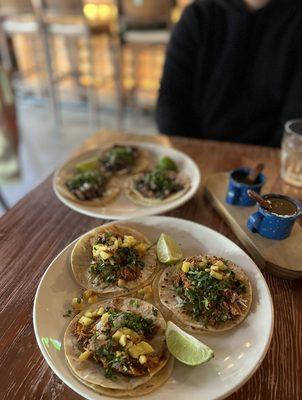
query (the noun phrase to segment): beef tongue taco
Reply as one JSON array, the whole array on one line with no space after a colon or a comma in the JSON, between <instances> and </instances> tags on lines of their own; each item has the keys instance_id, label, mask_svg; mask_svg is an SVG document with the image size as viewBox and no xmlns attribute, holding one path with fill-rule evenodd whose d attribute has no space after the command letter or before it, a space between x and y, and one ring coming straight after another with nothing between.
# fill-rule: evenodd
<instances>
[{"instance_id":1,"label":"beef tongue taco","mask_svg":"<svg viewBox=\"0 0 302 400\"><path fill-rule=\"evenodd\" d=\"M89 205L102 206L114 199L120 191L117 184L114 179L110 179L109 176L97 169L86 171L78 171L71 167L63 167L59 172L56 179L56 186L61 195L62 195L67 199L78 204L88 203Z\"/></svg>"},{"instance_id":2,"label":"beef tongue taco","mask_svg":"<svg viewBox=\"0 0 302 400\"><path fill-rule=\"evenodd\" d=\"M177 322L182 324L189 332L208 331L218 332L230 329L244 320L248 313L251 305L252 297L252 292L251 285L247 276L242 269L232 262L219 257L208 255L201 255L199 256L187 257L181 264L167 269L161 273L160 277L154 285L158 285L156 298L161 309L172 316Z\"/></svg>"},{"instance_id":3,"label":"beef tongue taco","mask_svg":"<svg viewBox=\"0 0 302 400\"><path fill-rule=\"evenodd\" d=\"M102 198L107 189L108 177L96 170L81 172L76 173L74 177L66 181L66 187L77 199L82 200L92 200L96 198Z\"/></svg>"},{"instance_id":4,"label":"beef tongue taco","mask_svg":"<svg viewBox=\"0 0 302 400\"><path fill-rule=\"evenodd\" d=\"M153 305L142 300L131 298L120 298L101 302L90 307L76 316L71 322L66 331L64 338L64 350L69 365L73 373L82 381L105 388L121 390L133 389L147 382L165 366L169 358L169 354L165 340L166 323L161 314Z\"/></svg>"},{"instance_id":5,"label":"beef tongue taco","mask_svg":"<svg viewBox=\"0 0 302 400\"><path fill-rule=\"evenodd\" d=\"M146 151L142 149L132 145L122 144L116 144L109 147L103 151L99 159L101 170L107 173L115 173L119 175L130 173L136 173L146 169L149 163L149 155Z\"/></svg>"},{"instance_id":6,"label":"beef tongue taco","mask_svg":"<svg viewBox=\"0 0 302 400\"><path fill-rule=\"evenodd\" d=\"M97 228L82 237L76 244L72 253L71 259L73 272L76 279L79 284L86 289L90 289L104 296L121 295L128 293L148 284L153 280L154 276L158 269L158 265L155 250L151 245L147 238L139 232L126 226L113 224L108 226Z\"/></svg>"}]
</instances>

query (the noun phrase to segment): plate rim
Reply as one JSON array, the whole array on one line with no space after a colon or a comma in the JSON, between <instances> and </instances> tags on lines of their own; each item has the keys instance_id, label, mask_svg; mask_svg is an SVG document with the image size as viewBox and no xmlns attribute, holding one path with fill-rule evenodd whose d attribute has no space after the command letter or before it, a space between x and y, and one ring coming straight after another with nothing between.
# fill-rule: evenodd
<instances>
[{"instance_id":1,"label":"plate rim","mask_svg":"<svg viewBox=\"0 0 302 400\"><path fill-rule=\"evenodd\" d=\"M211 228L197 222L182 218L166 216L160 216L156 215L147 217L131 218L125 219L118 221L107 222L99 226L103 226L121 222L122 223L130 222L144 224L144 221L155 219L154 225L156 225L156 220L180 220L213 232L217 235L223 238L242 251L245 255L254 265L261 278L268 295L270 313L271 315L271 322L268 339L260 355L258 360L247 376L236 385L228 390L223 394L217 397L211 398L213 400L222 400L229 396L241 388L256 372L262 363L270 347L274 331L275 320L274 311L274 306L270 290L261 270L248 254L242 248L227 237ZM73 387L64 376L64 375L60 373L48 355L39 337L36 316L37 318L36 310L39 293L44 279L49 270L56 261L62 254L70 249L80 238L96 228L95 227L79 236L61 250L50 263L41 277L35 294L33 306L32 316L34 332L36 341L44 359L48 365L52 370L70 389L79 394L85 399L90 400L95 400L96 396L92 397L81 391L81 389Z\"/></svg>"},{"instance_id":2,"label":"plate rim","mask_svg":"<svg viewBox=\"0 0 302 400\"><path fill-rule=\"evenodd\" d=\"M93 211L83 209L80 205L78 206L65 198L57 189L56 182L57 177L60 171L67 163L71 162L77 158L89 153L102 149L102 147L106 147L106 145L98 146L82 152L74 156L67 159L56 168L52 178L52 188L59 201L72 210L81 214L84 215L99 219L110 220L127 220L130 218L137 218L160 215L180 207L192 199L199 189L201 181L201 173L197 164L189 155L182 151L173 147L166 147L157 143L133 141L116 141L120 144L124 144L133 145L144 148L145 147L166 149L174 151L183 158L191 162L194 167L197 177L195 187L191 186L191 188L179 198L162 205L162 210L157 211L153 214L152 207L145 206L145 212L138 217L134 213L131 217L115 214L100 214Z\"/></svg>"}]
</instances>

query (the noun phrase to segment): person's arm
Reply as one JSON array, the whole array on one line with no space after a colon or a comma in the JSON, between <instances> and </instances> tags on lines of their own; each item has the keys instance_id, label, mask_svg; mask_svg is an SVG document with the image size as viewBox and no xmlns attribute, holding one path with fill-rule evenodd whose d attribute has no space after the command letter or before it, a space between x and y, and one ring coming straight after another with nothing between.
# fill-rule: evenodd
<instances>
[{"instance_id":1,"label":"person's arm","mask_svg":"<svg viewBox=\"0 0 302 400\"><path fill-rule=\"evenodd\" d=\"M197 42L198 32L200 22L196 14L196 6L193 4L185 9L180 20L174 29L167 51L157 106L156 115L157 126L160 132L171 135L185 135L188 130L192 129L194 124L192 121L192 92L194 81L194 73L196 66L196 60L198 44Z\"/></svg>"}]
</instances>

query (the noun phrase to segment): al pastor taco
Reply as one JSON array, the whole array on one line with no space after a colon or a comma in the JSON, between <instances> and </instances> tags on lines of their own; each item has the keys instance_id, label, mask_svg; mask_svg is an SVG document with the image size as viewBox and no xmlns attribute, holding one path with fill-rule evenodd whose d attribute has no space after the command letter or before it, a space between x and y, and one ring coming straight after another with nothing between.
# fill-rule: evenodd
<instances>
[{"instance_id":1,"label":"al pastor taco","mask_svg":"<svg viewBox=\"0 0 302 400\"><path fill-rule=\"evenodd\" d=\"M150 283L153 279L159 267L157 261L156 252L146 237L139 232L126 226L113 224L111 225L97 228L80 238L73 250L71 257L72 269L76 280L84 289L91 289L95 292L105 297L112 296L118 296L130 293Z\"/></svg>"},{"instance_id":2,"label":"al pastor taco","mask_svg":"<svg viewBox=\"0 0 302 400\"><path fill-rule=\"evenodd\" d=\"M163 204L174 200L182 196L190 187L190 180L185 176L177 171L159 168L154 168L154 169L138 174L132 178L129 179L125 192L129 200L137 204L144 205L150 205Z\"/></svg>"},{"instance_id":3,"label":"al pastor taco","mask_svg":"<svg viewBox=\"0 0 302 400\"><path fill-rule=\"evenodd\" d=\"M99 385L92 384L85 381L77 376L77 379L87 386L92 389L96 392L102 395L117 398L133 397L136 398L146 395L152 392L164 384L168 380L171 375L173 369L174 363L174 358L170 356L168 361L164 367L158 373L154 375L145 383L132 389L122 389L124 390L106 388Z\"/></svg>"},{"instance_id":4,"label":"al pastor taco","mask_svg":"<svg viewBox=\"0 0 302 400\"><path fill-rule=\"evenodd\" d=\"M248 314L252 300L252 289L249 279L242 269L232 262L219 257L208 255L201 255L186 258L182 263L164 270L154 284L154 290L156 294L156 303L168 318L169 316L180 324L188 331L195 333L207 331L218 332L230 329L242 322Z\"/></svg>"},{"instance_id":5,"label":"al pastor taco","mask_svg":"<svg viewBox=\"0 0 302 400\"><path fill-rule=\"evenodd\" d=\"M143 392L149 380L152 384L150 388L154 389L168 378L167 374L171 371L171 365L166 369L164 369L170 357L165 340L166 323L161 314L153 305L142 300L131 298L119 298L101 302L90 307L76 316L69 325L64 335L64 351L69 366L77 378L95 390L105 394L113 395L122 395L138 387ZM163 369L163 378L160 377ZM158 377L152 381L152 377ZM141 392L137 389L136 394Z\"/></svg>"}]
</instances>

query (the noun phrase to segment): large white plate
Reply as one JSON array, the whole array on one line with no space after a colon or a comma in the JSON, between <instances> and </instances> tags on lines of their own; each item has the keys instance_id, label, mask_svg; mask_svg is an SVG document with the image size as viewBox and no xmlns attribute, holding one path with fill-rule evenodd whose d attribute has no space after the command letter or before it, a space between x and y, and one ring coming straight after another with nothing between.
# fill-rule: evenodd
<instances>
[{"instance_id":1,"label":"large white plate","mask_svg":"<svg viewBox=\"0 0 302 400\"><path fill-rule=\"evenodd\" d=\"M188 176L191 181L191 187L184 195L177 199L163 205L147 206L138 205L131 202L122 192L111 202L102 207L90 206L84 203L81 205L68 199L61 195L56 186L56 179L61 167L56 172L53 179L53 188L57 197L67 206L80 213L97 218L108 219L125 219L160 214L176 208L182 205L192 198L197 191L200 183L200 172L195 162L188 156L182 152L172 148L168 148L158 145L150 143L134 142L127 142L125 143L145 149L156 159L167 156L173 159L177 164L181 172ZM84 153L66 162L75 165L83 160L97 156L100 152L100 148ZM123 142L118 142L122 144Z\"/></svg>"},{"instance_id":2,"label":"large white plate","mask_svg":"<svg viewBox=\"0 0 302 400\"><path fill-rule=\"evenodd\" d=\"M273 330L273 307L270 293L264 278L258 268L245 252L224 236L204 226L185 220L167 217L149 217L121 222L140 230L150 238L152 242L156 240L161 232L165 232L173 236L182 247L185 256L203 252L210 253L232 260L244 269L251 280L253 291L253 300L250 312L245 321L231 331L221 334L204 334L203 341L214 349L216 357L206 364L196 367L189 367L177 362L172 375L168 382L156 391L144 397L147 400L153 400L161 398L168 400L182 400L186 398L193 400L204 400L222 399L236 390L246 382L260 365L269 347ZM66 364L62 347L58 350L63 339L64 331L70 321L62 316L69 306L70 299L79 294L79 289L71 273L69 261L74 241L62 251L51 264L43 276L36 294L33 313L34 328L37 341L44 358L56 374L72 389L89 400L108 398L97 394L77 381L70 372Z\"/></svg>"}]
</instances>

